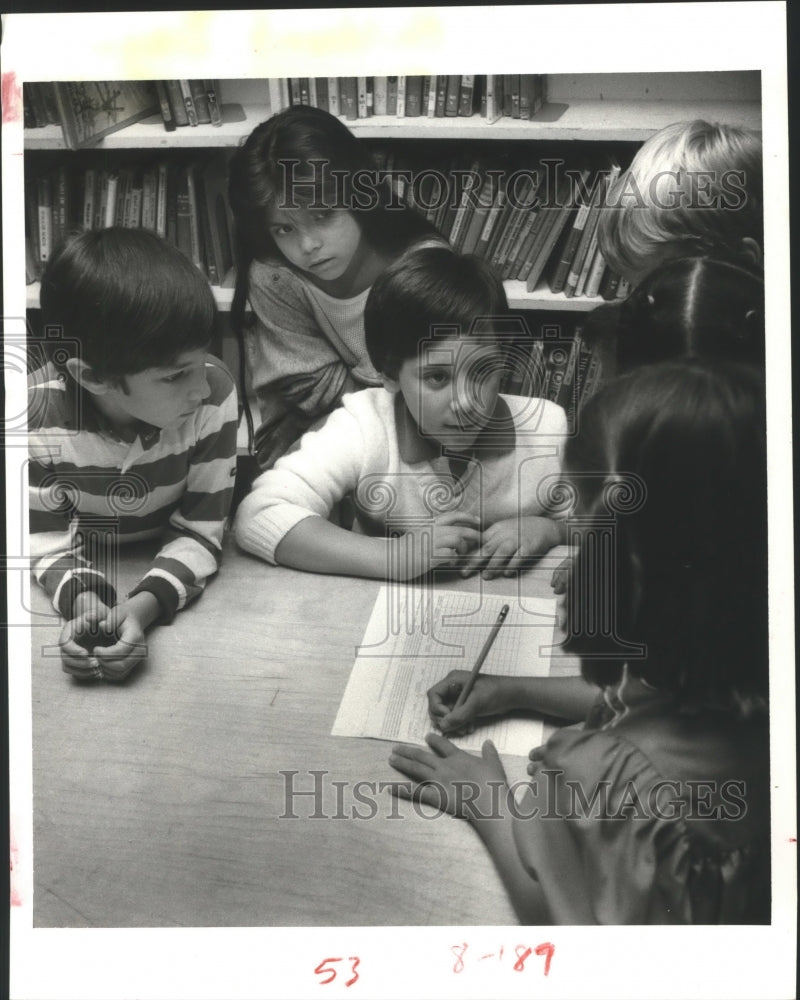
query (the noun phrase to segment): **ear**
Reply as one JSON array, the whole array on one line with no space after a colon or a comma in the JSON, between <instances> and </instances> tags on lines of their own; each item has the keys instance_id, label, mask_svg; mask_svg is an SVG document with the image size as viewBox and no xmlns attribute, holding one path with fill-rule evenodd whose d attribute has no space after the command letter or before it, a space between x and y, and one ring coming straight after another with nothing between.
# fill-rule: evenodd
<instances>
[{"instance_id":1,"label":"ear","mask_svg":"<svg viewBox=\"0 0 800 1000\"><path fill-rule=\"evenodd\" d=\"M741 252L747 263L761 270L763 269L763 252L761 247L758 242L753 237L744 237L741 241Z\"/></svg>"},{"instance_id":2,"label":"ear","mask_svg":"<svg viewBox=\"0 0 800 1000\"><path fill-rule=\"evenodd\" d=\"M84 360L77 358L69 358L66 362L66 368L73 379L83 388L95 395L105 395L111 388L108 382L97 376L93 369Z\"/></svg>"}]
</instances>

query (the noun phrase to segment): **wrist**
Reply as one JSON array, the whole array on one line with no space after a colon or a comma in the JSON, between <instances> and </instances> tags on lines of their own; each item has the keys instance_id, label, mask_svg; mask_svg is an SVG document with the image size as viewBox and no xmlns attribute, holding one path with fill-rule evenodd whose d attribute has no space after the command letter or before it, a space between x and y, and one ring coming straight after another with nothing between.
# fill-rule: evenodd
<instances>
[{"instance_id":1,"label":"wrist","mask_svg":"<svg viewBox=\"0 0 800 1000\"><path fill-rule=\"evenodd\" d=\"M134 618L144 632L161 615L161 607L155 595L149 591L140 591L119 604L116 609L124 618Z\"/></svg>"},{"instance_id":2,"label":"wrist","mask_svg":"<svg viewBox=\"0 0 800 1000\"><path fill-rule=\"evenodd\" d=\"M71 618L74 619L81 617L91 611L103 611L107 610L107 606L103 603L97 593L91 590L87 590L77 594L72 603L71 608Z\"/></svg>"}]
</instances>

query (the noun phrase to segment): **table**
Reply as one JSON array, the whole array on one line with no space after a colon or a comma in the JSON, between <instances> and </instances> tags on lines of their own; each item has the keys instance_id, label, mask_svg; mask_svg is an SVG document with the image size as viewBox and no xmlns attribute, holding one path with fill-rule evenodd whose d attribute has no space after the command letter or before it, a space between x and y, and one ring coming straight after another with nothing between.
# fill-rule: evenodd
<instances>
[{"instance_id":1,"label":"table","mask_svg":"<svg viewBox=\"0 0 800 1000\"><path fill-rule=\"evenodd\" d=\"M63 672L54 649L59 627L54 621L33 631L34 927L500 925L517 923L492 862L466 822L420 809L362 785L377 806L374 818L353 818L373 811L354 799L354 783L401 780L388 764L389 742L331 737L331 728L380 582L310 574L269 566L238 551L228 539L222 571L195 604L149 636L149 657L123 685L77 682ZM524 594L550 597L549 575L566 550L558 548L522 579ZM145 568L153 549L126 552L121 587L131 586ZM488 593L515 594L515 579L483 582ZM525 778L525 758L506 758L511 781ZM49 602L34 586L33 612L46 612ZM480 582L450 578L446 586L476 590ZM575 661L554 661L554 673L576 672ZM287 790L314 791L319 795L287 796Z\"/></svg>"}]
</instances>

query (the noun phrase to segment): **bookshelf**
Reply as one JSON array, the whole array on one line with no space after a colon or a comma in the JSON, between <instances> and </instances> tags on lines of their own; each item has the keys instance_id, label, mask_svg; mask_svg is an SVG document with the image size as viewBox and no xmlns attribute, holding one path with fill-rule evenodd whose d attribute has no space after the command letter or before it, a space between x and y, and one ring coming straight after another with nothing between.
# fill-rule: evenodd
<instances>
[{"instance_id":1,"label":"bookshelf","mask_svg":"<svg viewBox=\"0 0 800 1000\"><path fill-rule=\"evenodd\" d=\"M409 148L434 139L442 147L465 148L464 143L499 144L497 148L530 144L532 163L543 149L574 144L576 149L601 149L610 144L626 144L632 156L637 146L655 132L672 122L700 117L757 129L761 129L760 79L758 72L735 72L603 74L560 74L547 76L547 103L560 109L556 120L501 118L489 124L477 111L470 117L392 117L384 115L345 121L358 137ZM159 115L154 115L107 136L89 155L112 156L125 151L159 152L233 150L268 113L267 80L222 80L220 86L223 104L236 104L237 119L218 126L182 127L167 133ZM552 293L544 279L530 292L523 281L506 281L506 292L513 309L570 313L591 311L602 300L599 296L568 298L563 292ZM69 156L59 125L24 130L25 151L36 156ZM219 310L230 311L232 289L213 286ZM37 282L27 287L27 307L36 310L40 293Z\"/></svg>"}]
</instances>

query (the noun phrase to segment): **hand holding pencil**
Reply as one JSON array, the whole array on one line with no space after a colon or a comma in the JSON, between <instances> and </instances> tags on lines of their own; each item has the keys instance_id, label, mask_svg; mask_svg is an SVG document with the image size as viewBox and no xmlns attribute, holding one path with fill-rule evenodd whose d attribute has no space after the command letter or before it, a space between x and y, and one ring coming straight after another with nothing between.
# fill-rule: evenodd
<instances>
[{"instance_id":1,"label":"hand holding pencil","mask_svg":"<svg viewBox=\"0 0 800 1000\"><path fill-rule=\"evenodd\" d=\"M434 724L444 733L453 733L474 730L474 720L480 716L498 714L508 709L501 696L506 678L488 675L480 676L480 672L489 654L509 611L509 605L505 604L501 609L470 671L451 671L447 676L428 691L429 713Z\"/></svg>"}]
</instances>

